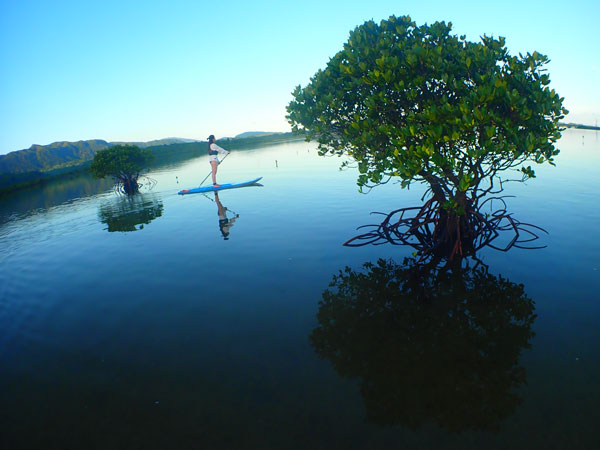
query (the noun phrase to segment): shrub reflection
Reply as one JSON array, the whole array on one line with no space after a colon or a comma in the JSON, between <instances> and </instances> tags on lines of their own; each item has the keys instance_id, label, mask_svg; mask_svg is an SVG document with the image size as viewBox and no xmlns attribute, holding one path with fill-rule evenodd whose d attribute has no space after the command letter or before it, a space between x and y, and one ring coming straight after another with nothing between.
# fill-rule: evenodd
<instances>
[{"instance_id":1,"label":"shrub reflection","mask_svg":"<svg viewBox=\"0 0 600 450\"><path fill-rule=\"evenodd\" d=\"M106 224L109 232L128 232L143 229L144 224L148 224L155 219L162 216L163 206L162 200L157 196L153 194L139 194L132 196L121 196L101 205L99 211L99 217L101 222Z\"/></svg>"}]
</instances>

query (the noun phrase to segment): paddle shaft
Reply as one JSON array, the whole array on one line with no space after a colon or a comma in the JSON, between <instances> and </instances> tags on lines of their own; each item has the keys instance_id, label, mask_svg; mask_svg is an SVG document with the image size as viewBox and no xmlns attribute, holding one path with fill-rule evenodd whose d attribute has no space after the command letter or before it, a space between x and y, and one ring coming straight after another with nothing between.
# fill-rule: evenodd
<instances>
[{"instance_id":1,"label":"paddle shaft","mask_svg":"<svg viewBox=\"0 0 600 450\"><path fill-rule=\"evenodd\" d=\"M236 216L239 217L239 214L234 211L229 209L230 208L225 207L225 210L232 213ZM216 203L216 201L208 196L206 193L202 193L203 196L214 203Z\"/></svg>"},{"instance_id":2,"label":"paddle shaft","mask_svg":"<svg viewBox=\"0 0 600 450\"><path fill-rule=\"evenodd\" d=\"M206 180L212 173L212 168L211 170L207 175L202 181L198 187L202 186L202 185ZM230 153L227 153L224 158L220 161L219 160L219 164L223 162L229 154Z\"/></svg>"}]
</instances>

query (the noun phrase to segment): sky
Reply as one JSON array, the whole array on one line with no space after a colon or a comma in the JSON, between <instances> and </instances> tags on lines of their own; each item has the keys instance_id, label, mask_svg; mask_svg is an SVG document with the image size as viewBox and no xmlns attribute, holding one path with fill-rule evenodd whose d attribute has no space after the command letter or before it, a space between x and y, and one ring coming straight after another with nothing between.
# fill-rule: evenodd
<instances>
[{"instance_id":1,"label":"sky","mask_svg":"<svg viewBox=\"0 0 600 450\"><path fill-rule=\"evenodd\" d=\"M234 0L208 1L101 0L71 1L0 0L0 154L53 142L98 139L110 141L146 141L168 137L176 137L205 140L210 133L219 137L234 136L246 131L290 131L285 117L292 90L298 85L305 86L316 71L326 65L348 39L351 30L369 20L381 21L392 15L409 15L418 25L440 21L452 22L454 33L476 42L483 34L505 37L510 54L538 51L551 59L547 67L552 86L565 100L564 104L570 112L565 121L594 125L600 121L600 0L505 0L501 2L430 0L423 2L365 0L243 1Z\"/></svg>"}]
</instances>

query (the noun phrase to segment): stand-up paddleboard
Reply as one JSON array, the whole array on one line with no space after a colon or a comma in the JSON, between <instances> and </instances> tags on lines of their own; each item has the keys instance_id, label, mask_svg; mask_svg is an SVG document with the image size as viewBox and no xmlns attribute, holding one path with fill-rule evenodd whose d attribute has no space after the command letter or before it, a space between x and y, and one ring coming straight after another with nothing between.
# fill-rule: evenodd
<instances>
[{"instance_id":1,"label":"stand-up paddleboard","mask_svg":"<svg viewBox=\"0 0 600 450\"><path fill-rule=\"evenodd\" d=\"M218 191L220 190L236 188L248 186L255 184L263 178L261 177L252 180L240 183L222 184L217 187L212 186L212 185L185 190L179 191L178 194L183 195L188 194L208 192Z\"/></svg>"}]
</instances>

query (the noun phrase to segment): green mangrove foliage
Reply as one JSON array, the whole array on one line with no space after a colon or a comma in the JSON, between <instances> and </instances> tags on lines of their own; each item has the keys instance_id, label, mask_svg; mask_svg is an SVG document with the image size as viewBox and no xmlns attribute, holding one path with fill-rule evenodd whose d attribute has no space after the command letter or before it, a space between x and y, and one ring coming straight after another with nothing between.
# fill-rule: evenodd
<instances>
[{"instance_id":1,"label":"green mangrove foliage","mask_svg":"<svg viewBox=\"0 0 600 450\"><path fill-rule=\"evenodd\" d=\"M107 149L99 151L95 154L94 159L90 167L90 171L96 176L100 178L111 176L117 181L119 190L124 193L129 195L138 192L139 188L138 180L141 173L148 168L153 159L153 155L149 149L141 149L136 146L120 145L116 145Z\"/></svg>"},{"instance_id":2,"label":"green mangrove foliage","mask_svg":"<svg viewBox=\"0 0 600 450\"><path fill-rule=\"evenodd\" d=\"M425 182L438 209L438 235L440 239L455 243L469 233L469 226L460 219L475 209L477 201L485 195L503 189L499 173L508 169L520 170L520 180L535 176L531 163L551 163L559 151L555 146L562 133L558 122L568 112L562 107L563 99L549 86L550 80L543 67L550 60L537 52L512 57L507 51L504 38L482 37L480 42L470 42L463 36L451 35L451 23L439 22L418 27L408 16L398 17L393 16L379 24L369 21L352 31L342 50L331 59L324 70L319 70L305 87L298 86L286 111L293 131L304 131L309 140L317 140L321 154L348 155L358 163L360 189L398 179L404 188L415 182Z\"/></svg>"}]
</instances>

